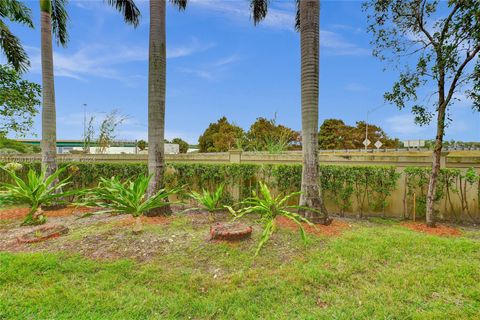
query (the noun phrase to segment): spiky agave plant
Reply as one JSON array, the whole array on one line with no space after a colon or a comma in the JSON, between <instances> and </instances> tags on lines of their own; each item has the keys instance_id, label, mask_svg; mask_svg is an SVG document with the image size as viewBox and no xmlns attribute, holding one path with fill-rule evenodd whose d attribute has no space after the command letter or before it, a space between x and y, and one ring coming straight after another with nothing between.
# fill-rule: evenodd
<instances>
[{"instance_id":1,"label":"spiky agave plant","mask_svg":"<svg viewBox=\"0 0 480 320\"><path fill-rule=\"evenodd\" d=\"M221 204L221 200L223 195L224 187L222 183L213 193L205 189L202 189L202 193L197 192L192 190L189 196L194 199L201 208L207 210L209 214L209 219L213 221L213 213L224 208Z\"/></svg>"},{"instance_id":2,"label":"spiky agave plant","mask_svg":"<svg viewBox=\"0 0 480 320\"><path fill-rule=\"evenodd\" d=\"M148 186L153 176L140 176L133 180L129 179L123 182L115 176L109 179L101 178L97 188L92 189L85 193L85 197L78 204L83 206L103 208L98 213L106 213L131 214L135 219L135 223L134 232L138 233L142 231L141 216L147 212L161 207L169 205L168 197L179 192L179 188L170 190L162 189L149 197L147 195Z\"/></svg>"},{"instance_id":3,"label":"spiky agave plant","mask_svg":"<svg viewBox=\"0 0 480 320\"><path fill-rule=\"evenodd\" d=\"M22 225L37 225L45 223L46 219L41 208L43 206L54 204L65 204L64 198L77 194L79 190L73 190L66 192L61 192L69 183L70 176L58 182L60 176L67 168L61 168L57 170L51 175L47 176L45 167L38 174L34 169L29 169L25 182L14 170L3 168L3 170L12 178L13 183L2 183L0 186L0 205L19 204L27 204L31 207Z\"/></svg>"},{"instance_id":4,"label":"spiky agave plant","mask_svg":"<svg viewBox=\"0 0 480 320\"><path fill-rule=\"evenodd\" d=\"M255 257L276 230L276 218L282 216L296 223L299 226L301 238L306 242L307 238L302 222L314 226L311 222L297 213L291 210L297 210L303 207L296 205L288 205L288 200L293 197L301 195L301 192L295 192L285 195L273 196L270 190L266 184L259 182L259 191L258 195L255 191L252 192L252 196L240 202L241 209L235 211L232 207L226 206L231 213L235 216L234 220L238 219L249 213L256 213L260 215L260 221L263 226L263 232L255 253Z\"/></svg>"}]
</instances>

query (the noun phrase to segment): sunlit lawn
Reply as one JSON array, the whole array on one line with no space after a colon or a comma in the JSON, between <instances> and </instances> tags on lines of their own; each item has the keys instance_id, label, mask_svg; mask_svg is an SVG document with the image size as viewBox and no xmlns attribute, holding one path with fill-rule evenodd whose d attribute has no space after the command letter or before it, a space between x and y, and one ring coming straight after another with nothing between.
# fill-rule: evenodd
<instances>
[{"instance_id":1,"label":"sunlit lawn","mask_svg":"<svg viewBox=\"0 0 480 320\"><path fill-rule=\"evenodd\" d=\"M255 260L253 256L257 239L237 245L206 242L208 225L194 228L187 219L178 218L175 222L167 226L148 226L144 233L160 233L177 238L164 253L147 262L141 263L130 260L96 261L68 253L0 253L0 319L471 319L478 318L480 313L480 231L470 231L458 238L444 238L416 233L396 224L356 223L341 236L332 238L312 238L305 248L296 232L282 229Z\"/></svg>"}]
</instances>

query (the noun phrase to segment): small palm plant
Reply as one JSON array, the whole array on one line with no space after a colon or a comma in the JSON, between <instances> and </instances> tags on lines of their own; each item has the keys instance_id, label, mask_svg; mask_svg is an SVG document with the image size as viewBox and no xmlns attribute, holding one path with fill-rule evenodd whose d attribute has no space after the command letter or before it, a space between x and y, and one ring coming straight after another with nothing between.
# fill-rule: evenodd
<instances>
[{"instance_id":1,"label":"small palm plant","mask_svg":"<svg viewBox=\"0 0 480 320\"><path fill-rule=\"evenodd\" d=\"M302 207L297 205L288 205L288 200L301 194L301 192L295 192L282 196L284 195L273 196L270 190L266 184L259 182L259 195L254 191L252 192L252 196L239 203L243 207L236 211L233 208L226 206L231 213L235 216L234 220L240 218L249 213L256 213L260 214L260 221L263 225L263 230L261 238L256 250L255 257L276 230L276 219L278 216L282 216L296 223L299 227L302 239L306 242L307 238L302 222L314 226L311 222L297 213L291 211L294 210L302 209Z\"/></svg>"},{"instance_id":2,"label":"small palm plant","mask_svg":"<svg viewBox=\"0 0 480 320\"><path fill-rule=\"evenodd\" d=\"M213 193L205 189L202 190L202 194L195 191L193 191L188 195L193 199L194 199L201 208L207 210L209 214L209 218L212 222L213 218L213 213L224 208L221 204L222 199L224 190L224 186L222 183Z\"/></svg>"},{"instance_id":3,"label":"small palm plant","mask_svg":"<svg viewBox=\"0 0 480 320\"><path fill-rule=\"evenodd\" d=\"M61 204L65 203L64 198L79 193L75 190L67 192L62 192L63 188L69 184L69 177L59 181L59 176L67 169L62 167L47 177L45 168L38 173L34 169L29 169L25 182L14 170L6 168L2 168L12 179L13 183L3 183L0 187L0 205L28 204L30 209L22 225L37 225L45 223L46 219L41 208L43 206L54 204Z\"/></svg>"},{"instance_id":4,"label":"small palm plant","mask_svg":"<svg viewBox=\"0 0 480 320\"><path fill-rule=\"evenodd\" d=\"M141 216L147 212L161 207L169 205L168 197L179 192L178 188L167 191L168 190L162 189L150 197L147 197L148 186L152 176L140 176L134 180L127 180L123 182L116 176L109 179L101 178L97 188L89 190L85 193L86 197L78 204L83 206L96 207L104 209L96 213L106 213L131 214L135 219L134 233L138 233L142 231L142 227Z\"/></svg>"}]
</instances>

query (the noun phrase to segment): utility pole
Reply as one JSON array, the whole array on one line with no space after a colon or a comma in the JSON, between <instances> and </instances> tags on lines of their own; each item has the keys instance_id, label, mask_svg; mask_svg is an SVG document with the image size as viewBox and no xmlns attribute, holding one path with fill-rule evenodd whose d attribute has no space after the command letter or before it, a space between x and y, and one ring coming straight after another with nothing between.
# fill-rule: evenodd
<instances>
[{"instance_id":1,"label":"utility pole","mask_svg":"<svg viewBox=\"0 0 480 320\"><path fill-rule=\"evenodd\" d=\"M83 125L84 129L83 141L84 147L84 152L86 149L86 123L87 119L85 118L87 118L86 111L87 104L85 103L83 104L84 112L84 121Z\"/></svg>"}]
</instances>

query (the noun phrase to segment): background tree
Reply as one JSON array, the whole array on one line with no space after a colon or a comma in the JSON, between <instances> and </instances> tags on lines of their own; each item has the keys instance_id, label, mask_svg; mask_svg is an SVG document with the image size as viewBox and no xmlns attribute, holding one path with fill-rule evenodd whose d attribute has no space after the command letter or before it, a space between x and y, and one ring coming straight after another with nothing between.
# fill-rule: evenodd
<instances>
[{"instance_id":1,"label":"background tree","mask_svg":"<svg viewBox=\"0 0 480 320\"><path fill-rule=\"evenodd\" d=\"M7 19L12 22L17 22L31 28L34 27L31 17L31 10L21 2L16 0L0 0L0 47L6 57L8 63L18 72L23 72L27 70L30 64L26 53L19 39L14 35L11 32L4 20Z\"/></svg>"},{"instance_id":2,"label":"background tree","mask_svg":"<svg viewBox=\"0 0 480 320\"><path fill-rule=\"evenodd\" d=\"M172 141L173 144L178 144L179 146L179 152L182 153L187 153L189 146L188 142L185 141L180 138L174 138Z\"/></svg>"},{"instance_id":3,"label":"background tree","mask_svg":"<svg viewBox=\"0 0 480 320\"><path fill-rule=\"evenodd\" d=\"M299 141L299 133L285 126L277 124L275 118L271 119L260 117L251 125L249 130L246 134L246 146L248 150L261 151L268 151L271 144L284 145L286 150L292 143Z\"/></svg>"},{"instance_id":4,"label":"background tree","mask_svg":"<svg viewBox=\"0 0 480 320\"><path fill-rule=\"evenodd\" d=\"M150 20L149 43L148 109L148 164L149 174L153 176L150 182L147 195L152 196L164 187L165 159L164 143L165 131L165 111L166 89L166 28L165 24L166 16L166 0L150 0ZM151 211L146 215L153 216L171 212L170 206L165 206ZM180 10L184 10L187 4L187 0L172 0L171 2Z\"/></svg>"},{"instance_id":5,"label":"background tree","mask_svg":"<svg viewBox=\"0 0 480 320\"><path fill-rule=\"evenodd\" d=\"M319 148L324 150L343 149L357 149L364 148L363 142L365 139L365 129L366 123L363 121L356 122L356 126L352 126L346 125L341 119L326 119L321 125L319 133ZM390 139L383 129L373 124L368 124L368 139L373 142L368 148L377 148L372 144L377 141L382 142L382 148L398 148L400 144L399 139Z\"/></svg>"},{"instance_id":6,"label":"background tree","mask_svg":"<svg viewBox=\"0 0 480 320\"><path fill-rule=\"evenodd\" d=\"M137 142L137 146L140 151L142 151L146 150L146 149L148 145L146 141L144 140L140 140Z\"/></svg>"},{"instance_id":7,"label":"background tree","mask_svg":"<svg viewBox=\"0 0 480 320\"><path fill-rule=\"evenodd\" d=\"M128 117L119 114L118 110L114 110L108 113L104 119L101 123L99 129L99 135L97 140L98 150L97 152L103 154L107 151L108 148L112 146L116 139L116 132L118 128Z\"/></svg>"},{"instance_id":8,"label":"background tree","mask_svg":"<svg viewBox=\"0 0 480 320\"><path fill-rule=\"evenodd\" d=\"M230 123L226 117L222 117L215 123L210 123L209 127L205 131L199 138L199 152L225 152L232 149L236 147L239 140L243 140L245 134L242 128Z\"/></svg>"},{"instance_id":9,"label":"background tree","mask_svg":"<svg viewBox=\"0 0 480 320\"><path fill-rule=\"evenodd\" d=\"M354 128L345 124L343 120L337 119L326 119L320 127L319 136L319 148L324 150L343 149L350 149L355 148L351 134Z\"/></svg>"},{"instance_id":10,"label":"background tree","mask_svg":"<svg viewBox=\"0 0 480 320\"><path fill-rule=\"evenodd\" d=\"M480 111L480 61L477 57L480 50L480 2L476 0L450 0L445 2L421 0L369 0L364 5L364 9L368 12L369 30L373 35L374 55L383 60L387 59L402 69L397 82L393 85L393 89L385 94L385 99L402 109L410 106L418 124L427 124L436 114L436 136L433 151L433 161L427 197L426 220L428 226L435 227L434 204L435 193L440 167L440 159L445 131L448 120L448 109L455 99L455 94L466 93L474 100L474 110ZM426 93L426 97L418 97L422 93ZM472 61L476 66L471 67Z\"/></svg>"},{"instance_id":11,"label":"background tree","mask_svg":"<svg viewBox=\"0 0 480 320\"><path fill-rule=\"evenodd\" d=\"M88 154L89 152L90 154L90 148L94 140L95 132L94 124L95 120L95 116L91 115L89 119L86 130L84 135L83 148L83 152Z\"/></svg>"},{"instance_id":12,"label":"background tree","mask_svg":"<svg viewBox=\"0 0 480 320\"><path fill-rule=\"evenodd\" d=\"M37 107L40 103L40 96L41 88L38 84L24 80L20 76L14 69L4 65L0 65L0 136L4 136L8 133L14 133L22 135L30 130L33 125L33 118L38 112Z\"/></svg>"}]
</instances>

